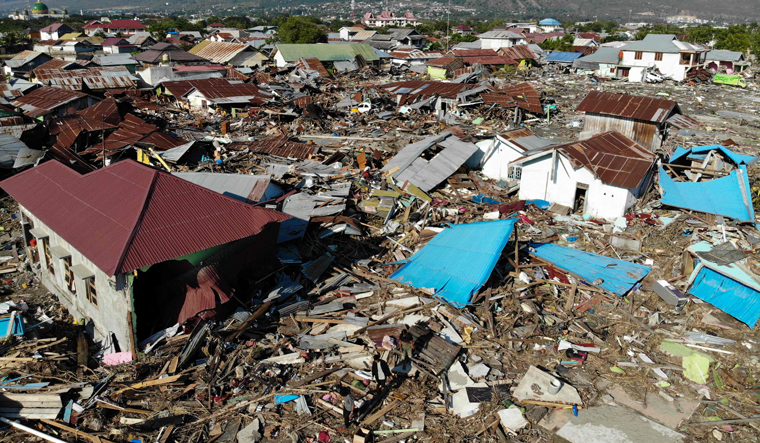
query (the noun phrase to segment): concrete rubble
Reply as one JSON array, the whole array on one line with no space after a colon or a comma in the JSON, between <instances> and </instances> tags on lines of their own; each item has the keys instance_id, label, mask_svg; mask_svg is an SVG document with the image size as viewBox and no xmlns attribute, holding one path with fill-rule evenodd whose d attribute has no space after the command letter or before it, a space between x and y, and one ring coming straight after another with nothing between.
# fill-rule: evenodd
<instances>
[{"instance_id":1,"label":"concrete rubble","mask_svg":"<svg viewBox=\"0 0 760 443\"><path fill-rule=\"evenodd\" d=\"M760 343L753 328L760 316L760 235L756 227L760 206L758 96L757 82L742 90L692 79L679 83L640 84L603 80L550 67L518 71L509 77L476 70L461 83L429 82L427 96L420 76L407 69L370 65L335 74L303 62L282 68L266 67L247 76L246 106L217 99L217 106L199 110L177 95L132 89L109 92L99 104L111 116L92 123L86 109L51 120L19 138L51 161L61 161L80 173L91 173L104 165L135 160L250 205L280 211L291 217L281 223L275 257L260 265L257 276L209 315L193 315L178 325L152 326L131 351L92 339L83 319L70 314L42 283L37 242L20 225L19 205L10 196L2 199L0 270L4 303L0 303L0 416L64 441L118 442L411 442L494 441L645 442L760 441ZM569 205L546 199L519 199L530 162L516 175L507 163L548 148L562 144L564 153L580 138L586 115L574 110L591 89L675 100L692 126L670 126L661 147L653 151L636 197L620 218L593 218L582 210L596 196L588 186ZM517 153L500 167L484 167L494 143ZM162 91L182 89L187 98L208 86L165 82ZM391 369L380 384L372 364L377 354ZM606 174L592 160L572 166L590 169L592 179ZM349 426L345 428L343 411L349 394L354 404ZM37 168L38 155L16 170ZM409 357L403 336L408 332L412 343ZM28 439L27 430L7 430Z\"/></svg>"}]
</instances>

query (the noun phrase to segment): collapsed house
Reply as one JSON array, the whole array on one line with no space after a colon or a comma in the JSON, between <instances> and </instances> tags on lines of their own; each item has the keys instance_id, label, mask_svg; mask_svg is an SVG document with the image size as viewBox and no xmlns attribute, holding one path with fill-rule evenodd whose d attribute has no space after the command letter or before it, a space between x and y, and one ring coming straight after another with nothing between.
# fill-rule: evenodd
<instances>
[{"instance_id":1,"label":"collapsed house","mask_svg":"<svg viewBox=\"0 0 760 443\"><path fill-rule=\"evenodd\" d=\"M463 141L448 131L444 134L431 136L403 148L399 153L386 163L382 170L390 175L404 189L411 183L426 193L449 177L479 149L475 144Z\"/></svg>"},{"instance_id":2,"label":"collapsed house","mask_svg":"<svg viewBox=\"0 0 760 443\"><path fill-rule=\"evenodd\" d=\"M524 200L545 200L598 218L614 218L622 216L648 188L652 177L656 156L634 141L617 132L606 132L582 141L548 147L516 160L510 164L512 177L519 177L520 183L519 199Z\"/></svg>"},{"instance_id":3,"label":"collapsed house","mask_svg":"<svg viewBox=\"0 0 760 443\"><path fill-rule=\"evenodd\" d=\"M19 202L28 247L36 252L39 277L44 284L76 318L83 318L94 337L118 350L137 352L135 343L157 331L185 321L201 312L212 315L232 296L235 287L244 281L245 271L264 265L273 255L280 223L289 217L285 214L252 206L173 176L127 160L82 176L58 161L50 161L5 180L0 186ZM155 309L158 302L163 309Z\"/></svg>"},{"instance_id":4,"label":"collapsed house","mask_svg":"<svg viewBox=\"0 0 760 443\"><path fill-rule=\"evenodd\" d=\"M747 165L757 161L756 157L734 153L721 145L710 145L686 149L679 146L667 162L660 166L659 184L662 195L661 202L666 205L709 214L728 217L738 222L755 223L755 218Z\"/></svg>"}]
</instances>

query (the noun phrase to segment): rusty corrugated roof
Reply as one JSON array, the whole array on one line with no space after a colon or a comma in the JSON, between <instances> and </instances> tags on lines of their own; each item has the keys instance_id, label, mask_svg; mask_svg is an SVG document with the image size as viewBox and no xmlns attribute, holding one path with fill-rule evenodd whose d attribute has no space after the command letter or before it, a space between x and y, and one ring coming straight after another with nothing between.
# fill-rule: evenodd
<instances>
[{"instance_id":1,"label":"rusty corrugated roof","mask_svg":"<svg viewBox=\"0 0 760 443\"><path fill-rule=\"evenodd\" d=\"M258 140L250 142L231 143L230 149L236 149L235 145L241 149L246 147L253 152L269 154L289 158L306 159L313 154L317 152L318 146L295 142L289 141L288 137L285 135L265 140Z\"/></svg>"},{"instance_id":2,"label":"rusty corrugated roof","mask_svg":"<svg viewBox=\"0 0 760 443\"><path fill-rule=\"evenodd\" d=\"M32 117L39 117L47 114L59 107L86 96L86 94L76 91L52 87L44 86L14 100L11 104L16 107L22 109L25 115Z\"/></svg>"},{"instance_id":3,"label":"rusty corrugated roof","mask_svg":"<svg viewBox=\"0 0 760 443\"><path fill-rule=\"evenodd\" d=\"M657 123L663 123L675 109L680 113L680 109L675 101L666 99L612 93L597 91L591 91L577 107L575 111L629 118Z\"/></svg>"},{"instance_id":4,"label":"rusty corrugated roof","mask_svg":"<svg viewBox=\"0 0 760 443\"><path fill-rule=\"evenodd\" d=\"M557 149L568 157L575 168L582 166L588 169L605 184L616 186L627 189L633 189L637 188L648 172L655 160L656 156L634 141L615 131L598 134L586 140L555 146L549 149Z\"/></svg>"},{"instance_id":5,"label":"rusty corrugated roof","mask_svg":"<svg viewBox=\"0 0 760 443\"><path fill-rule=\"evenodd\" d=\"M112 66L110 67L101 67L79 70L52 69L40 70L35 70L35 77L40 83L61 88L75 90L82 90L84 85L91 90L113 89L120 88L134 88L135 84L131 77L133 77L126 67L122 66Z\"/></svg>"},{"instance_id":6,"label":"rusty corrugated roof","mask_svg":"<svg viewBox=\"0 0 760 443\"><path fill-rule=\"evenodd\" d=\"M204 58L214 63L226 64L239 53L245 50L251 50L253 48L246 44L238 44L223 42L210 42L197 52L195 54L200 57Z\"/></svg>"},{"instance_id":7,"label":"rusty corrugated roof","mask_svg":"<svg viewBox=\"0 0 760 443\"><path fill-rule=\"evenodd\" d=\"M277 223L290 218L286 214L253 206L222 195L166 173L126 160L84 175L78 173L57 161L46 162L3 181L0 186L51 230L57 234L105 273L112 276L255 235L271 223Z\"/></svg>"}]
</instances>

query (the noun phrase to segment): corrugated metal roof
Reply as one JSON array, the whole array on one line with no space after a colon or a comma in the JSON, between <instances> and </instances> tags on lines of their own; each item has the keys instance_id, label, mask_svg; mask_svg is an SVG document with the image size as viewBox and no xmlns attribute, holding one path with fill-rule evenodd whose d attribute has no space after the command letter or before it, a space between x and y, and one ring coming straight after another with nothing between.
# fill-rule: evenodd
<instances>
[{"instance_id":1,"label":"corrugated metal roof","mask_svg":"<svg viewBox=\"0 0 760 443\"><path fill-rule=\"evenodd\" d=\"M525 39L522 35L511 31L505 30L491 30L484 33L478 35L478 38L483 39Z\"/></svg>"},{"instance_id":2,"label":"corrugated metal roof","mask_svg":"<svg viewBox=\"0 0 760 443\"><path fill-rule=\"evenodd\" d=\"M658 123L663 123L670 115L673 111L680 113L680 109L675 101L666 99L612 93L597 91L591 91L577 107L575 111L616 116Z\"/></svg>"},{"instance_id":3,"label":"corrugated metal roof","mask_svg":"<svg viewBox=\"0 0 760 443\"><path fill-rule=\"evenodd\" d=\"M545 62L566 63L572 63L576 59L584 55L582 53L574 52L569 52L553 51L545 58Z\"/></svg>"},{"instance_id":4,"label":"corrugated metal roof","mask_svg":"<svg viewBox=\"0 0 760 443\"><path fill-rule=\"evenodd\" d=\"M697 265L691 275L689 281L689 293L715 306L753 328L760 317L760 276L749 273L745 260L725 265L715 263L700 257ZM706 242L700 242L689 247L689 251L696 254L710 251L713 246Z\"/></svg>"},{"instance_id":5,"label":"corrugated metal roof","mask_svg":"<svg viewBox=\"0 0 760 443\"><path fill-rule=\"evenodd\" d=\"M20 150L29 148L19 139L9 134L0 132L0 167L8 169L13 167Z\"/></svg>"},{"instance_id":6,"label":"corrugated metal roof","mask_svg":"<svg viewBox=\"0 0 760 443\"><path fill-rule=\"evenodd\" d=\"M24 96L18 98L11 103L14 107L21 108L25 115L32 117L39 117L47 114L59 107L86 96L86 94L76 91L52 87L44 86L35 90Z\"/></svg>"},{"instance_id":7,"label":"corrugated metal roof","mask_svg":"<svg viewBox=\"0 0 760 443\"><path fill-rule=\"evenodd\" d=\"M535 256L579 277L588 283L622 296L626 294L635 284L643 279L651 271L649 267L633 263L554 244L531 244L530 254ZM593 284L598 280L602 280L600 284Z\"/></svg>"},{"instance_id":8,"label":"corrugated metal roof","mask_svg":"<svg viewBox=\"0 0 760 443\"><path fill-rule=\"evenodd\" d=\"M379 87L389 93L402 96L401 104L406 104L413 103L418 98L425 98L434 96L454 99L462 92L476 87L478 85L468 84L449 83L434 81L425 81L413 80L384 84Z\"/></svg>"},{"instance_id":9,"label":"corrugated metal roof","mask_svg":"<svg viewBox=\"0 0 760 443\"><path fill-rule=\"evenodd\" d=\"M400 168L392 175L397 181L403 183L408 181L426 192L448 178L479 149L475 144L463 141L450 133L446 133L428 137L420 141L406 146L383 167L382 171L389 171L397 167ZM441 150L429 161L420 157L424 152L437 145Z\"/></svg>"},{"instance_id":10,"label":"corrugated metal roof","mask_svg":"<svg viewBox=\"0 0 760 443\"><path fill-rule=\"evenodd\" d=\"M654 154L627 137L614 131L598 134L586 140L551 147L566 155L571 162L574 168L585 167L604 183L610 185L628 189L636 189L647 174L656 158Z\"/></svg>"},{"instance_id":11,"label":"corrugated metal roof","mask_svg":"<svg viewBox=\"0 0 760 443\"><path fill-rule=\"evenodd\" d=\"M538 91L532 84L525 82L511 86L503 86L500 90L511 97L517 102L517 106L535 114L543 114L543 109Z\"/></svg>"},{"instance_id":12,"label":"corrugated metal roof","mask_svg":"<svg viewBox=\"0 0 760 443\"><path fill-rule=\"evenodd\" d=\"M285 135L265 140L259 140L248 142L232 143L229 149L237 149L248 148L252 152L269 154L289 158L306 159L317 152L319 146L302 143L289 141L289 138Z\"/></svg>"},{"instance_id":13,"label":"corrugated metal roof","mask_svg":"<svg viewBox=\"0 0 760 443\"><path fill-rule=\"evenodd\" d=\"M531 48L527 45L516 45L518 46L504 48L500 48L498 52L503 54L505 56L515 60L530 59L536 59L538 58Z\"/></svg>"},{"instance_id":14,"label":"corrugated metal roof","mask_svg":"<svg viewBox=\"0 0 760 443\"><path fill-rule=\"evenodd\" d=\"M276 49L283 57L285 61L289 63L294 62L301 58L316 58L323 62L326 61L351 61L355 59L357 55L361 55L365 61L370 62L379 60L379 57L369 44L344 44L340 45L332 44L280 44L276 45Z\"/></svg>"},{"instance_id":15,"label":"corrugated metal roof","mask_svg":"<svg viewBox=\"0 0 760 443\"><path fill-rule=\"evenodd\" d=\"M33 51L29 50L25 50L10 59L5 61L5 65L12 68L16 68L20 67L33 60L40 56L47 55L40 52Z\"/></svg>"},{"instance_id":16,"label":"corrugated metal roof","mask_svg":"<svg viewBox=\"0 0 760 443\"><path fill-rule=\"evenodd\" d=\"M735 62L744 61L744 54L743 52L724 50L712 50L707 53L706 58L707 61L728 61Z\"/></svg>"},{"instance_id":17,"label":"corrugated metal roof","mask_svg":"<svg viewBox=\"0 0 760 443\"><path fill-rule=\"evenodd\" d=\"M1 187L29 211L107 274L112 276L241 239L261 232L267 224L286 220L288 216L278 212L255 207L224 196L166 173L155 170L130 160L125 160L82 176L60 162L51 161L23 172L0 183Z\"/></svg>"},{"instance_id":18,"label":"corrugated metal roof","mask_svg":"<svg viewBox=\"0 0 760 443\"><path fill-rule=\"evenodd\" d=\"M423 248L410 257L402 267L389 278L411 285L416 288L432 289L440 297L455 306L464 306L468 304L475 293L486 283L512 234L516 219L497 220L457 225L445 229L428 242Z\"/></svg>"},{"instance_id":19,"label":"corrugated metal roof","mask_svg":"<svg viewBox=\"0 0 760 443\"><path fill-rule=\"evenodd\" d=\"M92 90L127 88L134 88L135 84L133 80L135 77L123 66L112 66L110 67L95 67L87 69L76 70L54 69L48 69L44 70L36 69L33 74L40 83L61 88L73 90L82 90L84 86Z\"/></svg>"},{"instance_id":20,"label":"corrugated metal roof","mask_svg":"<svg viewBox=\"0 0 760 443\"><path fill-rule=\"evenodd\" d=\"M276 192L277 187L273 185L274 189L268 195L267 192L270 186L270 177L267 175L248 175L242 174L220 173L188 172L175 172L173 175L213 191L247 203L255 203L280 196L283 192Z\"/></svg>"},{"instance_id":21,"label":"corrugated metal roof","mask_svg":"<svg viewBox=\"0 0 760 443\"><path fill-rule=\"evenodd\" d=\"M246 44L239 44L223 42L211 42L194 53L198 56L206 59L214 63L226 64L240 53L247 50L252 52L255 51L252 47Z\"/></svg>"},{"instance_id":22,"label":"corrugated metal roof","mask_svg":"<svg viewBox=\"0 0 760 443\"><path fill-rule=\"evenodd\" d=\"M679 41L675 35L671 34L647 34L643 40L628 43L622 50L627 51L652 52L677 53L684 51L690 52L695 51L702 52L707 51L706 46Z\"/></svg>"},{"instance_id":23,"label":"corrugated metal roof","mask_svg":"<svg viewBox=\"0 0 760 443\"><path fill-rule=\"evenodd\" d=\"M679 114L675 114L667 120L667 123L679 129L695 129L699 128L702 124L697 120L689 116Z\"/></svg>"}]
</instances>

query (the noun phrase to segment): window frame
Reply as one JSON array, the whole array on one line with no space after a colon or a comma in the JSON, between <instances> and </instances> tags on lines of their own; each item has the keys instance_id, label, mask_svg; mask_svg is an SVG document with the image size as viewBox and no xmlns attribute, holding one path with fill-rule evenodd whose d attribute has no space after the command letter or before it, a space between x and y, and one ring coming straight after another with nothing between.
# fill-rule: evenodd
<instances>
[{"instance_id":1,"label":"window frame","mask_svg":"<svg viewBox=\"0 0 760 443\"><path fill-rule=\"evenodd\" d=\"M661 52L656 52L655 55L655 61L663 61L663 53Z\"/></svg>"},{"instance_id":2,"label":"window frame","mask_svg":"<svg viewBox=\"0 0 760 443\"><path fill-rule=\"evenodd\" d=\"M71 256L61 258L62 263L63 275L64 282L66 286L70 293L76 294L76 279L75 275L71 269L73 265L72 258Z\"/></svg>"},{"instance_id":3,"label":"window frame","mask_svg":"<svg viewBox=\"0 0 760 443\"><path fill-rule=\"evenodd\" d=\"M95 280L95 276L84 279L85 287L85 295L88 301L94 306L98 307L98 301L97 290Z\"/></svg>"},{"instance_id":4,"label":"window frame","mask_svg":"<svg viewBox=\"0 0 760 443\"><path fill-rule=\"evenodd\" d=\"M46 258L46 266L49 273L53 276L55 276L55 269L53 259L52 251L50 250L50 246L49 237L41 238L43 247L43 252Z\"/></svg>"},{"instance_id":5,"label":"window frame","mask_svg":"<svg viewBox=\"0 0 760 443\"><path fill-rule=\"evenodd\" d=\"M643 51L636 51L634 56L635 60L643 60Z\"/></svg>"}]
</instances>

